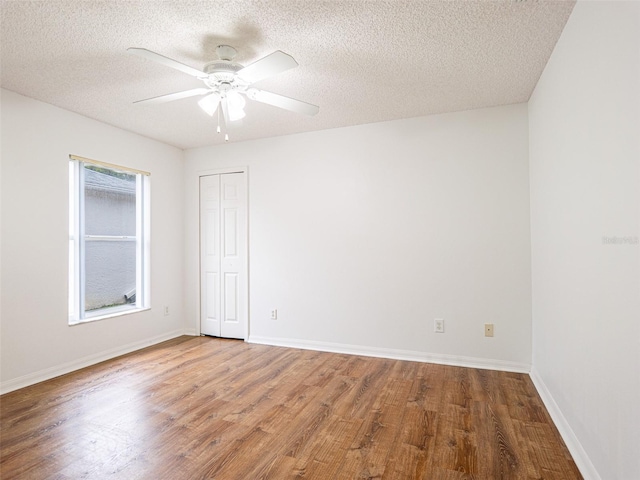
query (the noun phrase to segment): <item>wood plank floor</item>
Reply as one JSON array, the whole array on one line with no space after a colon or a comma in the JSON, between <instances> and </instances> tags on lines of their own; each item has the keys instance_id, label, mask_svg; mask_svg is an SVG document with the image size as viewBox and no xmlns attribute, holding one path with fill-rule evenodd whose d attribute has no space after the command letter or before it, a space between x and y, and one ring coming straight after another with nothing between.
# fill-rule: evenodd
<instances>
[{"instance_id":1,"label":"wood plank floor","mask_svg":"<svg viewBox=\"0 0 640 480\"><path fill-rule=\"evenodd\" d=\"M419 479L442 480L479 479L548 479L569 480L582 478L527 375L264 346L204 337L183 337L0 397L1 432L0 479L234 479L241 480L274 479Z\"/></svg>"}]
</instances>

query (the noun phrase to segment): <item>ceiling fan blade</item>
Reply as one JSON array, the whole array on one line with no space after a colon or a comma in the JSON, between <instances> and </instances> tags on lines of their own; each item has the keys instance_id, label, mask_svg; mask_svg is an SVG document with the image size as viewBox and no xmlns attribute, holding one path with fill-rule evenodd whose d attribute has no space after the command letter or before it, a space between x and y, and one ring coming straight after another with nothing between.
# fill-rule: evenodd
<instances>
[{"instance_id":1,"label":"ceiling fan blade","mask_svg":"<svg viewBox=\"0 0 640 480\"><path fill-rule=\"evenodd\" d=\"M130 47L126 50L131 53L156 62L175 69L192 76L199 78L207 77L207 74L199 70L172 59L146 49Z\"/></svg>"},{"instance_id":2,"label":"ceiling fan blade","mask_svg":"<svg viewBox=\"0 0 640 480\"><path fill-rule=\"evenodd\" d=\"M247 66L237 72L237 76L251 84L263 79L277 74L298 66L298 64L293 57L283 52L278 50Z\"/></svg>"},{"instance_id":3,"label":"ceiling fan blade","mask_svg":"<svg viewBox=\"0 0 640 480\"><path fill-rule=\"evenodd\" d=\"M202 95L209 93L210 89L204 87L189 90L155 97L134 102L136 104L145 104L149 105L154 104L158 104L181 99L193 96Z\"/></svg>"},{"instance_id":4,"label":"ceiling fan blade","mask_svg":"<svg viewBox=\"0 0 640 480\"><path fill-rule=\"evenodd\" d=\"M313 116L319 112L319 107L315 105L270 92L255 89L251 89L246 93L250 98L257 101L297 113Z\"/></svg>"}]
</instances>

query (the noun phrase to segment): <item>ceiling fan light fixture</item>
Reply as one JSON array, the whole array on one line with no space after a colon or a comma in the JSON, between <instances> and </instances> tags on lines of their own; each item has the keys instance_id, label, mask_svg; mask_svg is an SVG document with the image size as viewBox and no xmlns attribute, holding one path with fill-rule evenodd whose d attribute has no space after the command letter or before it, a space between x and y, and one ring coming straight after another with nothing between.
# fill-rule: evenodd
<instances>
[{"instance_id":1,"label":"ceiling fan light fixture","mask_svg":"<svg viewBox=\"0 0 640 480\"><path fill-rule=\"evenodd\" d=\"M229 91L226 95L230 121L236 121L241 119L245 117L244 109L246 102L245 98L239 93L235 91Z\"/></svg>"},{"instance_id":2,"label":"ceiling fan light fixture","mask_svg":"<svg viewBox=\"0 0 640 480\"><path fill-rule=\"evenodd\" d=\"M210 116L213 116L216 111L221 99L221 95L217 92L213 92L205 97L198 101L198 104L202 110Z\"/></svg>"}]
</instances>

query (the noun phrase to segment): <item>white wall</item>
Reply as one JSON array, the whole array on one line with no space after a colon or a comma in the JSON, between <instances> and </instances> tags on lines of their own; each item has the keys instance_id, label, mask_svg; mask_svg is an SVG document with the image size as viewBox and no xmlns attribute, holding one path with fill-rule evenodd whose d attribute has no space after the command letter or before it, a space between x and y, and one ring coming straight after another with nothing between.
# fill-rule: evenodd
<instances>
[{"instance_id":1,"label":"white wall","mask_svg":"<svg viewBox=\"0 0 640 480\"><path fill-rule=\"evenodd\" d=\"M182 220L183 212L183 155L180 150L2 89L1 94L2 136L1 152L2 158L2 222L1 363L0 378L2 390L7 391L116 354L181 334L184 330L182 306L183 250ZM151 310L115 318L74 326L68 326L67 297L68 204L68 154L74 154L117 164L122 164L151 172L151 234ZM163 305L170 305L171 315L163 316Z\"/></svg>"},{"instance_id":2,"label":"white wall","mask_svg":"<svg viewBox=\"0 0 640 480\"><path fill-rule=\"evenodd\" d=\"M556 420L586 478L600 478L608 480L640 478L640 312L639 249L640 73L640 4L636 2L578 2L529 103L531 187L533 297L533 377L556 416ZM604 244L603 237L627 238L623 244Z\"/></svg>"},{"instance_id":3,"label":"white wall","mask_svg":"<svg viewBox=\"0 0 640 480\"><path fill-rule=\"evenodd\" d=\"M250 340L262 342L453 362L528 371L531 359L530 256L527 107L523 104L503 107L358 126L191 150L186 151L186 315L193 328L198 330L198 206L197 177L199 171L230 166L249 166ZM445 318L446 334L433 333L433 318ZM484 338L484 322L495 323L495 338ZM270 309L278 308L278 320L269 320Z\"/></svg>"}]
</instances>

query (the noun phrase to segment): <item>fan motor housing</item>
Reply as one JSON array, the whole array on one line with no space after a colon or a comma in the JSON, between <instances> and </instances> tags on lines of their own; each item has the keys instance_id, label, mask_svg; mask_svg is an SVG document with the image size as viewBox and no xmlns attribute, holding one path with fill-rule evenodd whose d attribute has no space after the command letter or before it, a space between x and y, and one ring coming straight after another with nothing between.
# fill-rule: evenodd
<instances>
[{"instance_id":1,"label":"fan motor housing","mask_svg":"<svg viewBox=\"0 0 640 480\"><path fill-rule=\"evenodd\" d=\"M204 72L208 74L221 73L227 73L234 74L243 68L243 66L237 63L228 62L220 60L217 60L212 62L207 63L204 67Z\"/></svg>"},{"instance_id":2,"label":"fan motor housing","mask_svg":"<svg viewBox=\"0 0 640 480\"><path fill-rule=\"evenodd\" d=\"M236 73L244 67L242 65L235 63L218 60L206 64L203 70L209 77L209 81L215 84L222 82L227 82L232 83L236 78Z\"/></svg>"}]
</instances>

